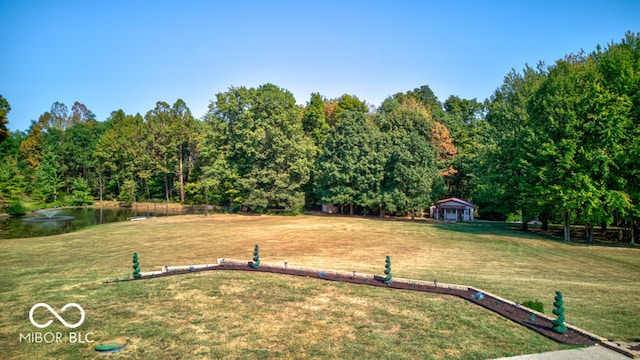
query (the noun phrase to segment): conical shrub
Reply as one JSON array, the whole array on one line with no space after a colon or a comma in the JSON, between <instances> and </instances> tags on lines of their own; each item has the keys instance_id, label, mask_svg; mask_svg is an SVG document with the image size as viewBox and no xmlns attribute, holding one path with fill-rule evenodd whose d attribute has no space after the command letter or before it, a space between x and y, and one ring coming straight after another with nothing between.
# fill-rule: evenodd
<instances>
[{"instance_id":1,"label":"conical shrub","mask_svg":"<svg viewBox=\"0 0 640 360\"><path fill-rule=\"evenodd\" d=\"M384 270L384 272L386 276L385 277L383 280L383 281L386 285L387 284L393 283L392 282L391 263L390 256L386 256L385 272Z\"/></svg>"},{"instance_id":2,"label":"conical shrub","mask_svg":"<svg viewBox=\"0 0 640 360\"><path fill-rule=\"evenodd\" d=\"M259 246L256 244L254 248L254 251L253 262L251 266L254 268L259 268L260 264L259 253Z\"/></svg>"},{"instance_id":3,"label":"conical shrub","mask_svg":"<svg viewBox=\"0 0 640 360\"><path fill-rule=\"evenodd\" d=\"M132 269L133 267L133 277L136 278L136 279L141 277L140 270L140 265L138 259L138 255L139 254L135 253L133 255L133 261L132 259L133 264Z\"/></svg>"},{"instance_id":4,"label":"conical shrub","mask_svg":"<svg viewBox=\"0 0 640 360\"><path fill-rule=\"evenodd\" d=\"M560 291L556 291L555 301L553 304L554 306L553 313L559 317L557 319L552 321L553 327L552 329L556 332L562 334L566 332L567 328L564 322L565 319L564 314L564 310L562 293Z\"/></svg>"}]
</instances>

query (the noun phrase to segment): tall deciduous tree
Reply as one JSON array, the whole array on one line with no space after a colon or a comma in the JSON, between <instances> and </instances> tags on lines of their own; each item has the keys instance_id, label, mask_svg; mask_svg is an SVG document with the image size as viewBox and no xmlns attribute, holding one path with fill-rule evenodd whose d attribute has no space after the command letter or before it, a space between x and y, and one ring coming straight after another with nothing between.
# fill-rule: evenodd
<instances>
[{"instance_id":1,"label":"tall deciduous tree","mask_svg":"<svg viewBox=\"0 0 640 360\"><path fill-rule=\"evenodd\" d=\"M382 178L382 161L378 151L380 135L376 127L369 122L363 112L349 111L344 111L336 126L331 129L327 136L316 165L316 173L315 186L317 195L323 203L340 204L342 213L344 204L350 207L350 214L353 214L353 204L365 207L379 207L382 203L380 195L380 186Z\"/></svg>"},{"instance_id":2,"label":"tall deciduous tree","mask_svg":"<svg viewBox=\"0 0 640 360\"><path fill-rule=\"evenodd\" d=\"M172 122L172 132L175 139L176 149L177 167L174 171L178 178L178 184L181 202L185 202L185 185L188 180L195 165L198 150L195 138L196 124L190 110L186 104L182 99L178 99L173 105L171 110Z\"/></svg>"},{"instance_id":3,"label":"tall deciduous tree","mask_svg":"<svg viewBox=\"0 0 640 360\"><path fill-rule=\"evenodd\" d=\"M172 110L169 104L163 101L158 101L154 109L150 110L145 116L145 144L152 162L152 172L161 176L164 187L164 197L168 202L171 198L173 169L176 167L177 161L177 143L181 140L175 137L176 127Z\"/></svg>"},{"instance_id":4,"label":"tall deciduous tree","mask_svg":"<svg viewBox=\"0 0 640 360\"><path fill-rule=\"evenodd\" d=\"M620 43L609 44L604 51L599 48L594 55L595 61L602 76L602 85L610 92L623 99L628 99L632 104L623 126L622 134L626 135L625 139L616 145L623 147L617 153L619 157L615 161L618 166L616 173L619 177L610 185L617 189L623 189L631 200L632 208L625 214L620 213L616 214L619 224L631 230L630 243L634 244L640 237L640 86L640 33L627 32Z\"/></svg>"},{"instance_id":5,"label":"tall deciduous tree","mask_svg":"<svg viewBox=\"0 0 640 360\"><path fill-rule=\"evenodd\" d=\"M631 207L631 201L627 194L616 185L619 181L617 159L621 158L622 143L626 140L625 130L631 103L628 98L619 96L603 87L601 77L591 57L579 54L568 56L564 60L558 61L534 97L531 107L539 150L531 159L538 171L538 182L535 189L539 198L545 198L561 207L565 220L565 241L570 239L569 226L572 215L586 227L588 240L593 241L593 225L612 222L614 211L624 215Z\"/></svg>"},{"instance_id":6,"label":"tall deciduous tree","mask_svg":"<svg viewBox=\"0 0 640 360\"><path fill-rule=\"evenodd\" d=\"M303 185L308 181L314 149L311 140L304 135L300 110L290 92L269 83L255 89L231 88L228 92L217 95L217 101L211 105L207 117L219 133L218 138L218 146L224 147L227 168L236 174L227 177L237 179L237 188L243 204L256 211L264 211L270 209L283 209L287 211L298 211L304 203Z\"/></svg>"},{"instance_id":7,"label":"tall deciduous tree","mask_svg":"<svg viewBox=\"0 0 640 360\"><path fill-rule=\"evenodd\" d=\"M404 104L394 105L395 99L391 98L386 100L378 117L380 129L384 136L385 162L382 190L385 207L392 212L410 212L413 219L416 211L429 206L432 202L431 195L433 183L440 173L437 162L439 147L434 144L432 131L434 123L428 110L422 107L412 107L410 102Z\"/></svg>"},{"instance_id":8,"label":"tall deciduous tree","mask_svg":"<svg viewBox=\"0 0 640 360\"><path fill-rule=\"evenodd\" d=\"M532 191L535 181L535 171L527 157L529 153L536 153L537 141L531 134L532 120L527 107L528 103L547 76L544 64L540 63L537 69L526 66L522 74L512 70L505 77L503 85L496 90L488 102L487 122L492 126L492 137L496 144L487 155L494 159L494 163L500 165L488 167L483 179L485 184L492 188L490 196L482 198L479 205L502 210L505 217L510 213L521 212L523 230L527 230L527 223L536 213L538 209L546 209L545 204L538 202L539 198L532 195Z\"/></svg>"},{"instance_id":9,"label":"tall deciduous tree","mask_svg":"<svg viewBox=\"0 0 640 360\"><path fill-rule=\"evenodd\" d=\"M62 130L66 129L69 125L70 119L69 112L67 106L63 103L55 101L52 105L50 113L52 115L49 119L49 126L55 129Z\"/></svg>"},{"instance_id":10,"label":"tall deciduous tree","mask_svg":"<svg viewBox=\"0 0 640 360\"><path fill-rule=\"evenodd\" d=\"M131 116L125 114L121 109L111 113L108 123L110 128L101 135L97 142L93 155L96 162L96 171L98 175L99 190L101 200L105 190L116 196L120 193L124 182L141 180L148 192L148 180L153 173L150 156L146 149L147 139L144 132L144 123L141 115ZM104 189L111 184L115 185L113 189Z\"/></svg>"},{"instance_id":11,"label":"tall deciduous tree","mask_svg":"<svg viewBox=\"0 0 640 360\"><path fill-rule=\"evenodd\" d=\"M73 105L71 109L71 115L69 119L70 126L73 126L77 124L86 122L91 121L95 121L95 114L88 109L85 105L76 101Z\"/></svg>"},{"instance_id":12,"label":"tall deciduous tree","mask_svg":"<svg viewBox=\"0 0 640 360\"><path fill-rule=\"evenodd\" d=\"M486 121L484 121L484 105L473 99L463 99L456 96L450 96L444 103L445 110L443 114L434 118L449 129L449 135L457 152L448 163L452 170L442 175L446 186L446 197L473 198L477 202L474 196L478 174L478 154L482 153L486 144Z\"/></svg>"}]
</instances>

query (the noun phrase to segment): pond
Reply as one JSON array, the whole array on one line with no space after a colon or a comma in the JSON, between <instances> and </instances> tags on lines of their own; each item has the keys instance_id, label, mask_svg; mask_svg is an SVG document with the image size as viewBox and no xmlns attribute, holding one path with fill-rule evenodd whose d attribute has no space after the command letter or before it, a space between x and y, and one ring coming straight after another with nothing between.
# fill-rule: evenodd
<instances>
[{"instance_id":1,"label":"pond","mask_svg":"<svg viewBox=\"0 0 640 360\"><path fill-rule=\"evenodd\" d=\"M137 211L125 208L73 208L67 209L40 211L36 214L32 214L21 217L0 218L0 239L23 238L54 235L75 231L84 227L115 222L126 221L128 218L138 216L155 216L154 212L148 213L145 211ZM158 213L157 216L164 216L164 213Z\"/></svg>"}]
</instances>

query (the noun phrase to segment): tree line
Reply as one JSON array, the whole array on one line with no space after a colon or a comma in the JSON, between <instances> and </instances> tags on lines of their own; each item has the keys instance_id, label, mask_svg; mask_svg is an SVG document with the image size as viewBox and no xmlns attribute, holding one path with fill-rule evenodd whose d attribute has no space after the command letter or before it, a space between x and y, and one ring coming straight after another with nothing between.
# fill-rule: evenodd
<instances>
[{"instance_id":1,"label":"tree line","mask_svg":"<svg viewBox=\"0 0 640 360\"><path fill-rule=\"evenodd\" d=\"M621 41L588 53L570 54L550 65L543 64L509 72L490 98L482 101L451 96L442 103L427 85L391 96L376 108L349 94L330 100L315 92L302 107L289 91L269 83L256 88L234 87L216 95L202 119L195 119L185 102L179 99L172 104L160 101L144 115L113 111L107 120L99 122L88 108L77 101L70 110L58 101L24 132L7 132L5 126L10 105L0 96L0 208L28 200L40 204L85 204L95 200L110 199L129 203L159 199L189 203L217 204L232 211L239 209L258 212L280 211L293 212L333 203L344 213L415 215L443 197L460 197L474 202L481 218L500 220L518 217L526 230L528 220L565 223L567 241L570 223L584 224L590 241L595 227L624 226L628 240L639 239L640 163L640 35L628 32Z\"/></svg>"}]
</instances>

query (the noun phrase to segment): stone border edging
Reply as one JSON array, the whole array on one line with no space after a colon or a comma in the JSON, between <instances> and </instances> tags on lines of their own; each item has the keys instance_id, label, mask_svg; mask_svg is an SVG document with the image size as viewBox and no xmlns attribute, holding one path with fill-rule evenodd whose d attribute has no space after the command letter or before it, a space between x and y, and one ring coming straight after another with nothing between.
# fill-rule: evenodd
<instances>
[{"instance_id":1,"label":"stone border edging","mask_svg":"<svg viewBox=\"0 0 640 360\"><path fill-rule=\"evenodd\" d=\"M399 289L414 290L452 295L468 300L461 292L471 292L480 293L493 299L518 308L536 316L551 321L555 319L546 315L478 288L464 285L443 283L393 277L392 284L383 284L381 276L363 273L326 269L310 268L290 265L286 262L282 264L266 263L262 261L259 268L250 267L252 261L218 258L216 264L207 264L184 266L164 266L160 272L141 272L141 277L137 279L131 278L104 281L108 283L140 280L212 270L233 270L254 271L306 276L316 274L317 278L361 284ZM589 332L567 323L565 323L567 327L588 339L593 343L605 344L609 340L598 335ZM563 342L556 338L552 337L533 326L515 320L478 301L471 301L476 304L537 332L557 342ZM415 288L416 284L422 288ZM405 284L400 286L397 284Z\"/></svg>"},{"instance_id":2,"label":"stone border edging","mask_svg":"<svg viewBox=\"0 0 640 360\"><path fill-rule=\"evenodd\" d=\"M604 342L609 340L600 336L587 331L565 322L566 327L570 328L599 343ZM511 305L516 306L516 304L509 300L500 297L484 290L472 287L469 287L469 289L474 291L481 292L486 295L488 295L498 300ZM545 314L529 308L520 304L520 308L530 313L535 315L537 317L541 317L551 321L556 319Z\"/></svg>"}]
</instances>

